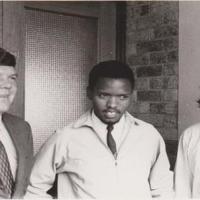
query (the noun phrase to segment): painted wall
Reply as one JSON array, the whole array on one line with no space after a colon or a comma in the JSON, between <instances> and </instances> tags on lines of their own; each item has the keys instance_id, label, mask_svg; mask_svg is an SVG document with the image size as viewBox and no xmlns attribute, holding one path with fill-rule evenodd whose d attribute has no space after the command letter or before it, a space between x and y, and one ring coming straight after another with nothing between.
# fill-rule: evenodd
<instances>
[{"instance_id":1,"label":"painted wall","mask_svg":"<svg viewBox=\"0 0 200 200\"><path fill-rule=\"evenodd\" d=\"M198 104L196 102L200 96L200 19L200 2L194 1L189 2L180 2L179 5L179 88L178 99L179 103L178 110L178 118L179 136L185 128L195 123L200 121L200 108L198 108Z\"/></svg>"}]
</instances>

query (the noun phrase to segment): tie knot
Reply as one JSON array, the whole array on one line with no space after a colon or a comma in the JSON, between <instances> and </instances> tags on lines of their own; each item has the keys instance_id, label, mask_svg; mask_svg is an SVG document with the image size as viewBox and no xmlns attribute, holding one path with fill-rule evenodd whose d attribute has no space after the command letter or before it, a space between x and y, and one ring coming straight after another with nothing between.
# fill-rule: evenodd
<instances>
[{"instance_id":1,"label":"tie knot","mask_svg":"<svg viewBox=\"0 0 200 200\"><path fill-rule=\"evenodd\" d=\"M113 124L108 124L107 128L108 132L111 132L113 129Z\"/></svg>"}]
</instances>

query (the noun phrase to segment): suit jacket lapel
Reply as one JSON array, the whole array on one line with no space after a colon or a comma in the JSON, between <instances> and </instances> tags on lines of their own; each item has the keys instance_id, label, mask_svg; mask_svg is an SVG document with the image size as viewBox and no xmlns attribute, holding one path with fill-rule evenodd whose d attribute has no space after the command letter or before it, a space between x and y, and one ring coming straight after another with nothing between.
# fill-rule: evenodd
<instances>
[{"instance_id":1,"label":"suit jacket lapel","mask_svg":"<svg viewBox=\"0 0 200 200\"><path fill-rule=\"evenodd\" d=\"M8 119L7 118L6 114L3 114L2 119L3 122L12 140L14 144L15 148L17 152L17 156L19 152L18 153L17 145L18 147L17 143L18 137L17 139L17 134L15 132L15 128L13 126L12 122Z\"/></svg>"},{"instance_id":2,"label":"suit jacket lapel","mask_svg":"<svg viewBox=\"0 0 200 200\"><path fill-rule=\"evenodd\" d=\"M22 145L24 145L22 133L20 132L20 128L14 120L10 120L10 119L6 113L2 115L2 120L7 130L11 137L15 147L17 154L17 169L15 183L16 183L15 188L14 194L18 187L21 187L20 184L21 181L23 180L24 176L23 174L25 165L25 147Z\"/></svg>"}]
</instances>

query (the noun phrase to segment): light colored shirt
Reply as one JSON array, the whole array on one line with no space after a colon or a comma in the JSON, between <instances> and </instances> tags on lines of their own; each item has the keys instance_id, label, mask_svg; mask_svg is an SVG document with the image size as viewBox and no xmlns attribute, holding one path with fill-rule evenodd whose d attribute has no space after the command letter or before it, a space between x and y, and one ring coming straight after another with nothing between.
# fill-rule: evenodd
<instances>
[{"instance_id":1,"label":"light colored shirt","mask_svg":"<svg viewBox=\"0 0 200 200\"><path fill-rule=\"evenodd\" d=\"M200 123L192 126L186 129L183 133L180 138L178 149L177 159L175 169L175 194L177 198L200 198Z\"/></svg>"},{"instance_id":2,"label":"light colored shirt","mask_svg":"<svg viewBox=\"0 0 200 200\"><path fill-rule=\"evenodd\" d=\"M113 129L111 133L114 139L116 144L117 150L117 152L122 141L125 136L124 127L125 123L125 119L124 114L119 121L119 122L113 125ZM92 115L92 120L93 124L92 126L97 130L96 132L101 139L106 145L107 141L107 124L104 124L95 114L93 110Z\"/></svg>"},{"instance_id":3,"label":"light colored shirt","mask_svg":"<svg viewBox=\"0 0 200 200\"><path fill-rule=\"evenodd\" d=\"M11 138L3 123L0 118L0 139L3 144L7 154L11 169L12 174L15 181L17 166L17 155L15 147Z\"/></svg>"},{"instance_id":4,"label":"light colored shirt","mask_svg":"<svg viewBox=\"0 0 200 200\"><path fill-rule=\"evenodd\" d=\"M99 135L98 129L94 124L91 112L87 112L74 123L58 131L48 140L39 153L31 173L30 181L25 198L40 198L51 197L45 192L52 187L56 174L58 174L58 198L71 199L75 199L79 198L84 199L93 198L102 199L122 199L151 198L152 196L161 197L168 197L172 195L173 177L172 172L169 171L169 162L166 154L164 141L155 128L151 125L135 118L126 112L124 115L124 126L123 131L124 137L121 142L116 160L104 140Z\"/></svg>"}]
</instances>

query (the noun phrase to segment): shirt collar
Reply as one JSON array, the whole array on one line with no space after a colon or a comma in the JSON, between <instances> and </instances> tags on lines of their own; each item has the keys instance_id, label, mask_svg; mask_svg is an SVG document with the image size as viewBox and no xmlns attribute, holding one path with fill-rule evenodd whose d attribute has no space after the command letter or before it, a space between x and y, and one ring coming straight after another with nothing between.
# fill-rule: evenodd
<instances>
[{"instance_id":1,"label":"shirt collar","mask_svg":"<svg viewBox=\"0 0 200 200\"><path fill-rule=\"evenodd\" d=\"M107 124L103 123L96 115L94 112L94 109L92 112L92 120L94 125L97 125L98 123L98 127L101 129L105 129L107 128ZM125 118L123 114L122 116L118 122L113 125L114 126L114 130L119 128L121 129L125 120Z\"/></svg>"},{"instance_id":2,"label":"shirt collar","mask_svg":"<svg viewBox=\"0 0 200 200\"><path fill-rule=\"evenodd\" d=\"M93 124L92 121L91 113L92 115L92 110L93 109L89 110L81 116L78 120L74 122L73 127L75 128L79 128L83 126L87 126L92 127Z\"/></svg>"},{"instance_id":3,"label":"shirt collar","mask_svg":"<svg viewBox=\"0 0 200 200\"><path fill-rule=\"evenodd\" d=\"M106 127L106 126L107 125L102 122L101 121L94 113L93 109L91 109L89 110L78 119L73 125L74 128L79 128L83 126L87 126L92 127L94 126L94 122L93 115L97 118L100 122L101 123ZM135 125L138 125L138 122L135 121L135 118L126 111L122 117L121 117L120 121L123 120L121 121L129 119L130 121L135 123ZM115 124L115 125L116 126L118 123Z\"/></svg>"},{"instance_id":4,"label":"shirt collar","mask_svg":"<svg viewBox=\"0 0 200 200\"><path fill-rule=\"evenodd\" d=\"M98 132L102 132L102 133L106 132L107 124L103 123L96 115L94 112L94 111L93 109L91 115L93 126L93 128L98 130Z\"/></svg>"}]
</instances>

